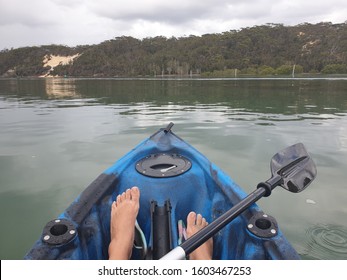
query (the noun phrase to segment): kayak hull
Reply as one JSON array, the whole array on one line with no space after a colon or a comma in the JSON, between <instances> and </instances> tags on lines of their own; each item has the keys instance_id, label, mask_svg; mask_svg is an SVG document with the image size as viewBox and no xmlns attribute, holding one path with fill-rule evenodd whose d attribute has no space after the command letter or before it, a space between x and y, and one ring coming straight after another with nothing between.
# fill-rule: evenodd
<instances>
[{"instance_id":1,"label":"kayak hull","mask_svg":"<svg viewBox=\"0 0 347 280\"><path fill-rule=\"evenodd\" d=\"M175 248L178 244L180 238L177 226L179 220L185 221L189 212L194 211L201 214L210 223L248 195L226 174L219 167L212 163L201 153L177 136L169 129L162 129L145 140L105 171L88 186L64 212L48 224L44 229L41 237L27 254L24 259L108 259L108 245L110 241L110 213L111 205L118 195L134 185L140 189L140 209L137 219L139 225L142 230L149 248L154 248L153 233L153 223L151 215L154 200L160 207L169 200L170 248ZM284 236L273 218L264 214L257 205L253 204L239 216L217 233L214 237L213 259L299 259L298 254ZM177 164L164 164L159 158L172 157ZM140 251L134 250L132 259L140 259L144 258ZM155 161L151 168L146 170L147 158ZM158 175L153 176L146 173L152 168Z\"/></svg>"}]
</instances>

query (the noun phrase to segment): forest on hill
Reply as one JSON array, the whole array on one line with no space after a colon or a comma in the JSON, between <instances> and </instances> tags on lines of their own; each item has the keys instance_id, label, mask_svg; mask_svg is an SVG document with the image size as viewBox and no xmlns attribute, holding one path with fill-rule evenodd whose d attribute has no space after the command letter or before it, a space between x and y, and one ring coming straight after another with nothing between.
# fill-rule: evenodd
<instances>
[{"instance_id":1,"label":"forest on hill","mask_svg":"<svg viewBox=\"0 0 347 280\"><path fill-rule=\"evenodd\" d=\"M168 76L173 75L184 76L201 75L206 77L243 75L290 75L294 66L297 73L347 74L347 21L338 25L326 22L315 24L305 23L294 26L285 26L281 24L269 24L234 30L216 34L208 34L200 36L170 37L158 37L139 39L127 36L117 37L99 44L71 47L59 45L52 45L0 50L0 76L9 77L43 76L96 77L131 77L154 76ZM45 58L53 56L72 56L78 55L68 63L62 63L54 67L44 64Z\"/></svg>"}]
</instances>

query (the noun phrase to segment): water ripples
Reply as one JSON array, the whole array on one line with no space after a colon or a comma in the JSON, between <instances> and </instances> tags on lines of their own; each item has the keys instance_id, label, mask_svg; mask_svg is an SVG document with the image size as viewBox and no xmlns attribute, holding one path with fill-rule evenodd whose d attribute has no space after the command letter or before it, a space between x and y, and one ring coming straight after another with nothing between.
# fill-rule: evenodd
<instances>
[{"instance_id":1,"label":"water ripples","mask_svg":"<svg viewBox=\"0 0 347 280\"><path fill-rule=\"evenodd\" d=\"M305 255L315 259L347 259L347 228L342 226L336 225L323 225L319 224L312 227L307 230L306 234L307 238L306 251Z\"/></svg>"},{"instance_id":2,"label":"water ripples","mask_svg":"<svg viewBox=\"0 0 347 280\"><path fill-rule=\"evenodd\" d=\"M244 108L233 108L220 104L208 104L210 105L198 104L196 106L177 104L163 104L159 105L154 102L145 102L143 103L135 103L117 109L118 113L122 115L135 116L139 116L143 117L147 116L164 115L173 117L174 116L183 116L188 114L193 115L199 114L204 115L208 115L210 119L216 122L221 121L223 122L228 121L239 121L252 122L257 125L266 126L273 126L281 122L308 121L315 125L320 125L327 120L333 120L339 118L333 111L331 114L325 113L294 113L296 114L288 113L273 113L254 110L254 111Z\"/></svg>"}]
</instances>

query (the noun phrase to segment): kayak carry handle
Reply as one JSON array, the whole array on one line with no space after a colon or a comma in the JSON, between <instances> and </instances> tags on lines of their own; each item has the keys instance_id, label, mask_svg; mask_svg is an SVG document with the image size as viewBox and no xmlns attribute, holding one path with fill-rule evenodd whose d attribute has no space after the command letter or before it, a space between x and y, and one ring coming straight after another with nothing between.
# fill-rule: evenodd
<instances>
[{"instance_id":1,"label":"kayak carry handle","mask_svg":"<svg viewBox=\"0 0 347 280\"><path fill-rule=\"evenodd\" d=\"M164 127L164 132L166 133L170 132L172 128L174 125L173 121L172 123L171 121L165 129Z\"/></svg>"}]
</instances>

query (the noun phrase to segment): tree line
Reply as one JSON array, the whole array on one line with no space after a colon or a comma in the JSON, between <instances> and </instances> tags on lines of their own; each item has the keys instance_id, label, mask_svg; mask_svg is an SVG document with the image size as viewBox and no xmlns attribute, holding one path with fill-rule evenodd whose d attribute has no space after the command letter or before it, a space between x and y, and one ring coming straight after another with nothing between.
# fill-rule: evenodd
<instances>
[{"instance_id":1,"label":"tree line","mask_svg":"<svg viewBox=\"0 0 347 280\"><path fill-rule=\"evenodd\" d=\"M295 73L347 74L347 21L338 25L327 22L315 24L305 23L294 26L285 26L281 24L269 24L234 30L216 34L207 34L200 36L192 36L166 38L161 36L150 38L138 39L127 36L117 37L99 44L72 47L55 45L19 48L10 50L6 49L0 52L0 76L39 76L49 73L54 76L91 77L108 77L167 76L175 75L182 76L202 75L207 77L244 75L290 75L295 64ZM44 66L43 60L44 56L49 55L71 56L78 53L80 54L74 61L67 65L58 65L53 69Z\"/></svg>"}]
</instances>

